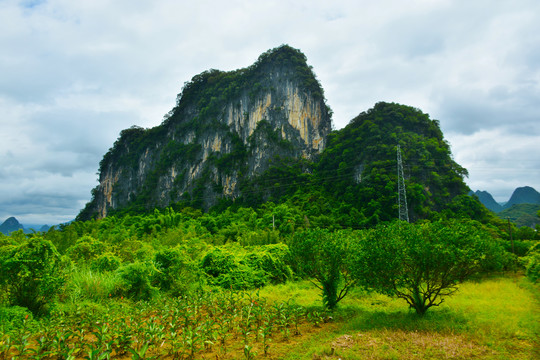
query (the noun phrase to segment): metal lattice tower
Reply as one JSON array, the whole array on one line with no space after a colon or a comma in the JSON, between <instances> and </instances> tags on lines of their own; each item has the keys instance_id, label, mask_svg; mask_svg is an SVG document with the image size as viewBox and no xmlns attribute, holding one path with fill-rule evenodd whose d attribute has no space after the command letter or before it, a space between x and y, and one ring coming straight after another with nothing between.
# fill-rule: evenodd
<instances>
[{"instance_id":1,"label":"metal lattice tower","mask_svg":"<svg viewBox=\"0 0 540 360\"><path fill-rule=\"evenodd\" d=\"M406 190L404 182L404 176L402 160L401 155L400 145L397 145L397 160L398 182L398 202L399 220L409 222L408 210L407 205Z\"/></svg>"}]
</instances>

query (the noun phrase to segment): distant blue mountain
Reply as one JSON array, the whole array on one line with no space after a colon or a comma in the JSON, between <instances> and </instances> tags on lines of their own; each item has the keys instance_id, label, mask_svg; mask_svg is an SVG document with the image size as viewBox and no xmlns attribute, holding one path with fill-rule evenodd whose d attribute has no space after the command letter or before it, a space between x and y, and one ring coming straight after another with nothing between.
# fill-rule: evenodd
<instances>
[{"instance_id":1,"label":"distant blue mountain","mask_svg":"<svg viewBox=\"0 0 540 360\"><path fill-rule=\"evenodd\" d=\"M504 208L509 208L514 205L519 204L540 204L540 193L533 188L528 186L516 188L509 200L504 206Z\"/></svg>"},{"instance_id":2,"label":"distant blue mountain","mask_svg":"<svg viewBox=\"0 0 540 360\"><path fill-rule=\"evenodd\" d=\"M476 195L481 203L487 208L492 211L496 213L510 208L514 205L521 204L540 204L540 193L533 188L529 186L525 186L523 187L519 187L515 189L510 198L506 203L497 203L489 192L485 191L477 191L468 193L471 195Z\"/></svg>"},{"instance_id":3,"label":"distant blue mountain","mask_svg":"<svg viewBox=\"0 0 540 360\"><path fill-rule=\"evenodd\" d=\"M45 225L37 225L31 224L33 225L24 226L14 217L10 217L3 222L0 226L0 232L5 235L9 235L12 232L22 229L26 233L30 233L34 231L45 232L49 230L51 226Z\"/></svg>"},{"instance_id":4,"label":"distant blue mountain","mask_svg":"<svg viewBox=\"0 0 540 360\"><path fill-rule=\"evenodd\" d=\"M479 191L479 190L475 192L470 191L470 195L476 195L481 203L484 204L485 207L494 212L497 213L503 210L504 209L502 205L495 201L491 194L489 192L485 191Z\"/></svg>"},{"instance_id":5,"label":"distant blue mountain","mask_svg":"<svg viewBox=\"0 0 540 360\"><path fill-rule=\"evenodd\" d=\"M15 217L10 217L4 221L0 226L0 232L4 234L5 235L9 235L11 232L16 231L20 229L23 229L23 227Z\"/></svg>"}]
</instances>

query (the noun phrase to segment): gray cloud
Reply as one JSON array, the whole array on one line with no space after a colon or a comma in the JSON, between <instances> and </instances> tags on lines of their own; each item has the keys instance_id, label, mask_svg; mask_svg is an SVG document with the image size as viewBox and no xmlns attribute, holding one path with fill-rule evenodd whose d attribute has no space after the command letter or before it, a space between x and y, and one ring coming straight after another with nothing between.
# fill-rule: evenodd
<instances>
[{"instance_id":1,"label":"gray cloud","mask_svg":"<svg viewBox=\"0 0 540 360\"><path fill-rule=\"evenodd\" d=\"M96 173L99 161L124 128L134 125L149 127L157 125L172 107L183 83L208 68L230 70L251 65L262 52L285 43L303 50L324 88L337 128L343 127L357 114L370 108L378 101L393 101L417 107L439 120L457 161L469 169L471 188L492 191L498 200L506 200L515 187L528 185L540 190L540 164L537 160L540 140L540 20L540 3L534 0L500 1L347 1L332 2L322 1L175 1L143 2L97 0L90 2L76 2L68 0L26 1L5 0L0 3L0 48L0 129L0 220L12 215L29 223L53 223L72 219L90 197L90 191L96 184Z\"/></svg>"}]
</instances>

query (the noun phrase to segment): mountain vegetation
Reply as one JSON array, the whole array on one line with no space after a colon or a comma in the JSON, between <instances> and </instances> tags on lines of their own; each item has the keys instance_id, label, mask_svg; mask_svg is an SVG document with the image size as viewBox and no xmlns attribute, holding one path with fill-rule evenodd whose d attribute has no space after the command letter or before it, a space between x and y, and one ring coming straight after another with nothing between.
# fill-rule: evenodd
<instances>
[{"instance_id":1,"label":"mountain vegetation","mask_svg":"<svg viewBox=\"0 0 540 360\"><path fill-rule=\"evenodd\" d=\"M454 161L437 121L412 106L381 102L356 117L344 129L331 131L330 114L321 88L302 53L285 45L264 53L252 67L227 73L214 70L195 76L182 90L176 106L160 126L150 129L133 128L125 130L100 163L100 185L92 191L93 198L74 222L27 234L19 230L0 236L0 358L60 359L157 358L173 359L230 359L397 358L404 354L411 358L534 358L540 321L537 309L540 250L536 231L519 228L495 216L469 193L464 181L467 171ZM397 145L402 149L405 188L411 223L398 220Z\"/></svg>"},{"instance_id":2,"label":"mountain vegetation","mask_svg":"<svg viewBox=\"0 0 540 360\"><path fill-rule=\"evenodd\" d=\"M79 216L79 220L105 216L110 212L126 209L148 210L157 207L164 207L180 201L206 209L218 203L222 198L233 199L242 195L245 180L264 173L273 158L290 159L313 159L324 147L325 139L331 128L331 110L326 104L323 91L304 54L284 44L263 54L252 66L234 71L224 72L212 69L195 76L183 86L176 105L166 116L162 124L150 129L134 127L122 131L119 138L102 160L99 167L100 185L92 191L92 199Z\"/></svg>"},{"instance_id":3,"label":"mountain vegetation","mask_svg":"<svg viewBox=\"0 0 540 360\"><path fill-rule=\"evenodd\" d=\"M499 212L497 215L502 219L508 219L519 227L527 226L534 229L538 225L540 225L540 218L537 214L540 209L540 204L529 204L526 203L522 204L516 204Z\"/></svg>"}]
</instances>

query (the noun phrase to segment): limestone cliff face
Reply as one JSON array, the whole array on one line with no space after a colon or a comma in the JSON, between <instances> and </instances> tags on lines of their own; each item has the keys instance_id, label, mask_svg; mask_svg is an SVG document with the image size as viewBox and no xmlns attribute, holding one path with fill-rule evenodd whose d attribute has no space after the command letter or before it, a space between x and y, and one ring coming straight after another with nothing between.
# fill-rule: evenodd
<instances>
[{"instance_id":1,"label":"limestone cliff face","mask_svg":"<svg viewBox=\"0 0 540 360\"><path fill-rule=\"evenodd\" d=\"M186 200L206 208L214 204L222 197L234 198L242 195L239 184L268 170L270 160L277 158L312 159L324 149L326 136L331 130L331 119L321 88L302 53L287 46L282 46L264 53L252 67L231 72L207 71L194 77L191 82L185 84L177 99L177 104L160 126L150 129L134 127L124 131L100 163L99 185L92 191L93 199L80 214L78 218L105 217L111 210L129 207L162 207L181 200Z\"/></svg>"}]
</instances>

